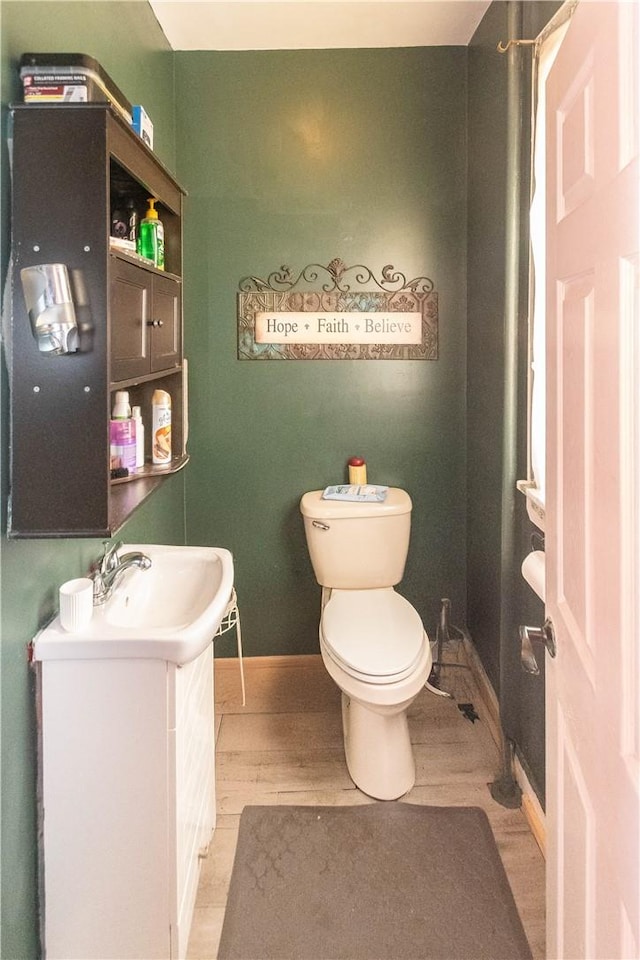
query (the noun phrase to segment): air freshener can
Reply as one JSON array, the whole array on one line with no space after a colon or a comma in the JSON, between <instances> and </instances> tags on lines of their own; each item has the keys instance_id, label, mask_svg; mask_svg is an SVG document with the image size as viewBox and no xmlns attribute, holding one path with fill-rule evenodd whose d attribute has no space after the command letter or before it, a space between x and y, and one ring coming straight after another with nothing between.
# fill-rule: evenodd
<instances>
[{"instance_id":1,"label":"air freshener can","mask_svg":"<svg viewBox=\"0 0 640 960\"><path fill-rule=\"evenodd\" d=\"M164 390L155 390L152 399L152 463L158 465L168 465L171 461L171 396Z\"/></svg>"}]
</instances>

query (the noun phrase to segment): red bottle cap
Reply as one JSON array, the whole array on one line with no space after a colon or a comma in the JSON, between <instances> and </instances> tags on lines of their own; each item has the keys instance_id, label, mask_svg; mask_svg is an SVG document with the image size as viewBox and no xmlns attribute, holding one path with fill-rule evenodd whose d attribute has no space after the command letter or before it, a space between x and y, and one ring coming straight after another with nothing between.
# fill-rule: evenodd
<instances>
[{"instance_id":1,"label":"red bottle cap","mask_svg":"<svg viewBox=\"0 0 640 960\"><path fill-rule=\"evenodd\" d=\"M360 457L351 457L348 462L348 466L358 467L365 465L365 460Z\"/></svg>"}]
</instances>

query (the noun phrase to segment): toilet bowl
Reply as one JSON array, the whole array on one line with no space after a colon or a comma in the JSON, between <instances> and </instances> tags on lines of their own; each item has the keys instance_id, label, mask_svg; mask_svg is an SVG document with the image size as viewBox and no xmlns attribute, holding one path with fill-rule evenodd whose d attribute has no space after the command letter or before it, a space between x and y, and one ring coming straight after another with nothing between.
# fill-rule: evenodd
<instances>
[{"instance_id":1,"label":"toilet bowl","mask_svg":"<svg viewBox=\"0 0 640 960\"><path fill-rule=\"evenodd\" d=\"M317 581L323 588L319 631L320 649L325 667L342 692L342 712L345 755L349 773L357 787L370 796L382 800L396 799L411 789L415 781L415 767L407 720L408 707L428 680L432 661L430 645L418 612L394 588L402 578L409 545L411 500L405 490L389 487L384 502L325 501L320 490L304 493L300 505L310 557Z\"/></svg>"},{"instance_id":2,"label":"toilet bowl","mask_svg":"<svg viewBox=\"0 0 640 960\"><path fill-rule=\"evenodd\" d=\"M320 649L325 667L342 692L342 715L345 755L348 771L356 786L369 796L382 800L396 799L411 789L415 781L415 766L407 719L408 708L427 681L432 665L431 650L419 616L413 607L390 587L376 590L333 591L323 610L320 625Z\"/></svg>"}]
</instances>

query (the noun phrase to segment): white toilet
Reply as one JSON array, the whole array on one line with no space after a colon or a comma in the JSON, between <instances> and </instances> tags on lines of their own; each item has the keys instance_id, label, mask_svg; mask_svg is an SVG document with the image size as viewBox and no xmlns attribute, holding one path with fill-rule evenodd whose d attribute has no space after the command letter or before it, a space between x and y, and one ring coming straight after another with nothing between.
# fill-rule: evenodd
<instances>
[{"instance_id":1,"label":"white toilet","mask_svg":"<svg viewBox=\"0 0 640 960\"><path fill-rule=\"evenodd\" d=\"M385 502L375 503L323 500L321 490L304 493L300 505L310 557L317 581L323 588L319 638L324 665L341 690L346 763L354 783L367 795L382 800L396 799L406 793L415 783L415 766L407 722L407 708L428 680L432 662L430 645L418 612L393 589L403 576L409 543L412 502L407 492L389 487Z\"/></svg>"}]
</instances>

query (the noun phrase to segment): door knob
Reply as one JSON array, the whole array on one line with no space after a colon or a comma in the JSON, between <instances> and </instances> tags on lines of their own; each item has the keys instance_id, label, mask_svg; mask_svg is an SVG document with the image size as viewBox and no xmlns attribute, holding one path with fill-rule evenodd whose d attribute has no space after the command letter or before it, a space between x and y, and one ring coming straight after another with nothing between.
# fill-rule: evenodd
<instances>
[{"instance_id":1,"label":"door knob","mask_svg":"<svg viewBox=\"0 0 640 960\"><path fill-rule=\"evenodd\" d=\"M147 321L147 325L151 327L162 327L163 325L163 320L155 319L153 320L149 320Z\"/></svg>"},{"instance_id":2,"label":"door knob","mask_svg":"<svg viewBox=\"0 0 640 960\"><path fill-rule=\"evenodd\" d=\"M556 644L555 633L552 621L547 617L542 627L536 627L521 625L519 631L521 646L521 660L523 668L526 672L537 675L541 672L536 659L533 647L533 643L543 643L551 658L556 657Z\"/></svg>"}]
</instances>

